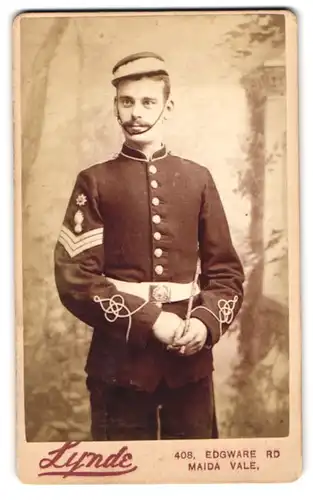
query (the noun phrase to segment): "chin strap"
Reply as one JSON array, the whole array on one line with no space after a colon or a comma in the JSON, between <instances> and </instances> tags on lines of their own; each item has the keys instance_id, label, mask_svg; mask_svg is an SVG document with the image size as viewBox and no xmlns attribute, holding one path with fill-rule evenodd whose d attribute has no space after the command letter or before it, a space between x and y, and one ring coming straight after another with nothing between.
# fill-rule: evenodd
<instances>
[{"instance_id":1,"label":"chin strap","mask_svg":"<svg viewBox=\"0 0 313 500\"><path fill-rule=\"evenodd\" d=\"M163 114L166 107L168 101L165 102L167 103L164 103L163 107L159 115L155 121L154 122L154 123L144 129L143 131L130 133L125 126L120 117L120 115L117 106L116 107L116 112L117 120L120 125L130 136L139 135L145 133L153 128L161 118Z\"/></svg>"}]
</instances>

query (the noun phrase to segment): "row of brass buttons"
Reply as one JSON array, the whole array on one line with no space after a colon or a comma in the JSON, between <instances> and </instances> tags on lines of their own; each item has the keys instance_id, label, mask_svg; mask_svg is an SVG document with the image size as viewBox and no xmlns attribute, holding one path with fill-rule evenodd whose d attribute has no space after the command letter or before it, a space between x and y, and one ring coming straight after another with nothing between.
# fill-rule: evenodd
<instances>
[{"instance_id":1,"label":"row of brass buttons","mask_svg":"<svg viewBox=\"0 0 313 500\"><path fill-rule=\"evenodd\" d=\"M154 269L155 273L158 275L162 275L164 270L162 265L156 265ZM161 222L161 217L157 214L153 214L152 219L153 223L157 225ZM162 256L163 252L161 248L155 248L154 253L155 257L159 258ZM159 206L160 201L158 197L153 197L152 200L152 205L156 207ZM157 169L154 164L149 166L149 171L152 175L157 173ZM157 189L159 185L157 181L153 179L150 183L150 184L153 189ZM153 236L156 241L160 241L161 239L161 233L159 232L154 232Z\"/></svg>"}]
</instances>

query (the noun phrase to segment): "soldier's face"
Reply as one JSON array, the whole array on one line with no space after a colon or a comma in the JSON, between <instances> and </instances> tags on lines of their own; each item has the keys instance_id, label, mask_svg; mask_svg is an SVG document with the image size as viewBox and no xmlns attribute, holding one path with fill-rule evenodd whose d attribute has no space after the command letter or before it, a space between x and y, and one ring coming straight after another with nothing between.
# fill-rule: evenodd
<instances>
[{"instance_id":1,"label":"soldier's face","mask_svg":"<svg viewBox=\"0 0 313 500\"><path fill-rule=\"evenodd\" d=\"M165 102L164 89L164 81L157 81L147 78L143 78L135 81L127 80L119 83L115 103L115 111L122 124L125 137L130 139L134 142L143 143L148 143L160 138L164 121L171 110L171 103Z\"/></svg>"}]
</instances>

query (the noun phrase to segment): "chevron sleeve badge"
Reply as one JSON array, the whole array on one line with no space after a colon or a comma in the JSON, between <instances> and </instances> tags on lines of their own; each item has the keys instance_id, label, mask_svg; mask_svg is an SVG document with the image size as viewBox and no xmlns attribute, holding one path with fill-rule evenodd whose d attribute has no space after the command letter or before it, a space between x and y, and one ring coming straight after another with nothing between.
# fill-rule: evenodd
<instances>
[{"instance_id":1,"label":"chevron sleeve badge","mask_svg":"<svg viewBox=\"0 0 313 500\"><path fill-rule=\"evenodd\" d=\"M70 257L72 258L87 250L97 246L103 244L103 234L105 228L101 227L91 230L79 235L76 235L64 225L63 225L61 229L58 241L64 248Z\"/></svg>"}]
</instances>

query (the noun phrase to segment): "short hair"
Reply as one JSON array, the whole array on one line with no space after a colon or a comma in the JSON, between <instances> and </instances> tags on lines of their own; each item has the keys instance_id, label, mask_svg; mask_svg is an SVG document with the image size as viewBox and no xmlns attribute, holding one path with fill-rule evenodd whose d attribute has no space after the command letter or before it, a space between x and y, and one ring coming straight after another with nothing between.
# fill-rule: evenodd
<instances>
[{"instance_id":1,"label":"short hair","mask_svg":"<svg viewBox=\"0 0 313 500\"><path fill-rule=\"evenodd\" d=\"M154 81L162 81L164 84L163 91L164 99L166 102L170 95L171 91L171 87L169 75L162 72L152 72L148 74L130 75L127 76L127 77L119 79L114 85L117 90L119 83L123 82L124 81L138 81L146 78L150 79Z\"/></svg>"}]
</instances>

